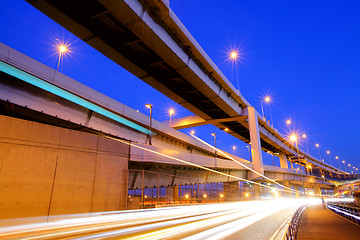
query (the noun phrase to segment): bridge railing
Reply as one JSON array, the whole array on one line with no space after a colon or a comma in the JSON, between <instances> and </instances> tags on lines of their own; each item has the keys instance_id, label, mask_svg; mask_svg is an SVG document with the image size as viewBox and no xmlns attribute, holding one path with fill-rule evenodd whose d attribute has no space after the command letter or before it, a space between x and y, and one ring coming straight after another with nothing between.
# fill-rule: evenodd
<instances>
[{"instance_id":1,"label":"bridge railing","mask_svg":"<svg viewBox=\"0 0 360 240\"><path fill-rule=\"evenodd\" d=\"M309 205L304 205L300 207L299 207L293 215L290 222L286 232L284 236L284 239L289 240L297 239L298 225L299 227L300 219L301 215L306 208L307 210L307 206Z\"/></svg>"},{"instance_id":2,"label":"bridge railing","mask_svg":"<svg viewBox=\"0 0 360 240\"><path fill-rule=\"evenodd\" d=\"M340 204L335 204L331 203L333 204L327 204L328 209L341 216L358 225L360 225L360 208L353 206L344 205Z\"/></svg>"}]
</instances>

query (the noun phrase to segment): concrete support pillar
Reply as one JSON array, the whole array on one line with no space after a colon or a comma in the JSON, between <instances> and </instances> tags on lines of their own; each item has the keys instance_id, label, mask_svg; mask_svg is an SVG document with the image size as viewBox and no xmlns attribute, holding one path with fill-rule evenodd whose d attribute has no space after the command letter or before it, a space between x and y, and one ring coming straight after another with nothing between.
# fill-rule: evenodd
<instances>
[{"instance_id":1,"label":"concrete support pillar","mask_svg":"<svg viewBox=\"0 0 360 240\"><path fill-rule=\"evenodd\" d=\"M173 186L172 189L172 195L173 201L178 201L179 195L179 187L177 186Z\"/></svg>"},{"instance_id":2,"label":"concrete support pillar","mask_svg":"<svg viewBox=\"0 0 360 240\"><path fill-rule=\"evenodd\" d=\"M247 107L248 115L249 130L250 134L251 148L251 153L253 166L255 171L259 172L260 174L264 174L263 162L261 149L260 136L258 122L258 117L254 107ZM250 176L250 180L259 177L259 175L252 172L251 172Z\"/></svg>"},{"instance_id":3,"label":"concrete support pillar","mask_svg":"<svg viewBox=\"0 0 360 240\"><path fill-rule=\"evenodd\" d=\"M256 199L260 198L261 194L261 189L259 185L254 185L254 198Z\"/></svg>"},{"instance_id":4,"label":"concrete support pillar","mask_svg":"<svg viewBox=\"0 0 360 240\"><path fill-rule=\"evenodd\" d=\"M282 152L279 153L280 164L281 168L285 168L288 169L288 165L286 157L286 155Z\"/></svg>"},{"instance_id":5,"label":"concrete support pillar","mask_svg":"<svg viewBox=\"0 0 360 240\"><path fill-rule=\"evenodd\" d=\"M314 187L314 191L315 195L320 197L321 195L321 190L319 185L315 185Z\"/></svg>"},{"instance_id":6,"label":"concrete support pillar","mask_svg":"<svg viewBox=\"0 0 360 240\"><path fill-rule=\"evenodd\" d=\"M338 195L339 191L339 189L337 185L334 185L334 195Z\"/></svg>"}]
</instances>

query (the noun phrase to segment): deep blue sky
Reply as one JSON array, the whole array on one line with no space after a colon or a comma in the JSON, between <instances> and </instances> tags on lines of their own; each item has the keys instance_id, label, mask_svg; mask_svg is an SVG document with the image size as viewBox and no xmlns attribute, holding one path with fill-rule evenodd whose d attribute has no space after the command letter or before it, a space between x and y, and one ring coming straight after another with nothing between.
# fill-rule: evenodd
<instances>
[{"instance_id":1,"label":"deep blue sky","mask_svg":"<svg viewBox=\"0 0 360 240\"><path fill-rule=\"evenodd\" d=\"M360 1L266 1L247 1L229 0L225 1L187 0L170 0L170 6L197 41L233 84L237 87L235 71L226 60L228 49L235 47L242 50L243 60L237 66L241 93L260 112L260 99L266 94L270 94L273 100L271 107L275 127L285 134L286 130L285 120L291 117L295 129L308 135L309 150L315 156L319 156L314 143L319 143L323 158L329 163L325 150L331 150L334 165L336 156L359 167L360 159L358 155L360 130L360 14ZM24 1L16 0L8 1L0 0L2 11L0 18L0 41L51 67L56 68L57 59L53 45L56 38L65 39L72 43L72 56L64 60L60 68L61 72L139 111L148 114L145 103L152 103L154 107L154 118L160 121L167 120L166 107L175 106L179 117L191 114L91 48ZM231 153L233 144L237 146L236 154L248 159L248 154L245 144L211 126L196 128L197 135L212 143L211 132L217 132L219 147ZM271 164L271 158L264 152L265 163Z\"/></svg>"}]
</instances>

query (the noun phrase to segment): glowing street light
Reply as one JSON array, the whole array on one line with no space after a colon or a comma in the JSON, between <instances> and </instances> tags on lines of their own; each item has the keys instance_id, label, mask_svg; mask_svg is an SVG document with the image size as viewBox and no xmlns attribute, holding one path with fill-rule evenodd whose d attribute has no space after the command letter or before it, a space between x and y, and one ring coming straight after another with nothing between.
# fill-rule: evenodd
<instances>
[{"instance_id":1,"label":"glowing street light","mask_svg":"<svg viewBox=\"0 0 360 240\"><path fill-rule=\"evenodd\" d=\"M191 135L194 135L195 133L195 131L193 129L191 132Z\"/></svg>"},{"instance_id":2,"label":"glowing street light","mask_svg":"<svg viewBox=\"0 0 360 240\"><path fill-rule=\"evenodd\" d=\"M236 146L234 146L232 147L233 153L234 156L235 152Z\"/></svg>"},{"instance_id":3,"label":"glowing street light","mask_svg":"<svg viewBox=\"0 0 360 240\"><path fill-rule=\"evenodd\" d=\"M318 148L320 160L322 160L321 157L320 149L319 148L319 144L315 144L316 147ZM323 159L323 161L324 161L324 160Z\"/></svg>"},{"instance_id":4,"label":"glowing street light","mask_svg":"<svg viewBox=\"0 0 360 240\"><path fill-rule=\"evenodd\" d=\"M230 55L231 59L232 59L236 60L237 58L237 54L238 56L237 52L234 51L230 53Z\"/></svg>"},{"instance_id":5,"label":"glowing street light","mask_svg":"<svg viewBox=\"0 0 360 240\"><path fill-rule=\"evenodd\" d=\"M57 46L57 51L59 56L58 60L57 69L56 71L60 70L59 69L60 62L63 55L68 54L66 53L70 52L69 47L69 45L64 45L66 44L59 43Z\"/></svg>"},{"instance_id":6,"label":"glowing street light","mask_svg":"<svg viewBox=\"0 0 360 240\"><path fill-rule=\"evenodd\" d=\"M175 114L175 110L172 108L170 108L168 112L168 113L170 117L170 121L169 122L171 127L171 123L172 115L174 115Z\"/></svg>"},{"instance_id":7,"label":"glowing street light","mask_svg":"<svg viewBox=\"0 0 360 240\"><path fill-rule=\"evenodd\" d=\"M189 194L185 194L185 198L188 199L189 198Z\"/></svg>"},{"instance_id":8,"label":"glowing street light","mask_svg":"<svg viewBox=\"0 0 360 240\"><path fill-rule=\"evenodd\" d=\"M233 62L235 65L236 77L238 88L237 90L239 95L239 81L237 67L237 63L240 58L240 52L236 50L231 50L229 53L229 60Z\"/></svg>"},{"instance_id":9,"label":"glowing street light","mask_svg":"<svg viewBox=\"0 0 360 240\"><path fill-rule=\"evenodd\" d=\"M292 131L292 121L289 119L287 120L286 121L287 127L288 125L291 133Z\"/></svg>"},{"instance_id":10,"label":"glowing street light","mask_svg":"<svg viewBox=\"0 0 360 240\"><path fill-rule=\"evenodd\" d=\"M219 195L221 199L222 198L224 197L224 194L221 194Z\"/></svg>"},{"instance_id":11,"label":"glowing street light","mask_svg":"<svg viewBox=\"0 0 360 240\"><path fill-rule=\"evenodd\" d=\"M152 108L153 108L152 104L146 104L145 106L150 109L150 113L149 128L149 145L152 145L151 139L152 135Z\"/></svg>"},{"instance_id":12,"label":"glowing street light","mask_svg":"<svg viewBox=\"0 0 360 240\"><path fill-rule=\"evenodd\" d=\"M203 197L206 198L207 198L207 194L203 194Z\"/></svg>"},{"instance_id":13,"label":"glowing street light","mask_svg":"<svg viewBox=\"0 0 360 240\"><path fill-rule=\"evenodd\" d=\"M214 141L215 153L215 166L217 166L217 157L216 142L216 134L214 133L210 134L214 137Z\"/></svg>"},{"instance_id":14,"label":"glowing street light","mask_svg":"<svg viewBox=\"0 0 360 240\"><path fill-rule=\"evenodd\" d=\"M271 123L273 123L272 118L271 110L270 106L271 98L268 96L267 96L263 99L261 99L261 107L263 119L264 117L265 119L264 110L263 104L264 102L269 104L269 108L270 114Z\"/></svg>"}]
</instances>

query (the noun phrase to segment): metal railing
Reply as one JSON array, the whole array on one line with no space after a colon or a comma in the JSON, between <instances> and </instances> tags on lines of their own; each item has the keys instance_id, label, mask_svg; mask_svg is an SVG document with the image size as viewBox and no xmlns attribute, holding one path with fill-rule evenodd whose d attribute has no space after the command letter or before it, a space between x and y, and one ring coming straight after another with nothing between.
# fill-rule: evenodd
<instances>
[{"instance_id":1,"label":"metal railing","mask_svg":"<svg viewBox=\"0 0 360 240\"><path fill-rule=\"evenodd\" d=\"M356 224L359 225L360 225L360 208L356 207L349 206L337 204L327 204L327 208L329 209L335 213Z\"/></svg>"},{"instance_id":2,"label":"metal railing","mask_svg":"<svg viewBox=\"0 0 360 240\"><path fill-rule=\"evenodd\" d=\"M284 239L288 240L292 240L297 239L298 225L299 227L300 219L301 215L306 208L307 210L308 205L304 205L300 207L299 207L293 215L286 232Z\"/></svg>"}]
</instances>

